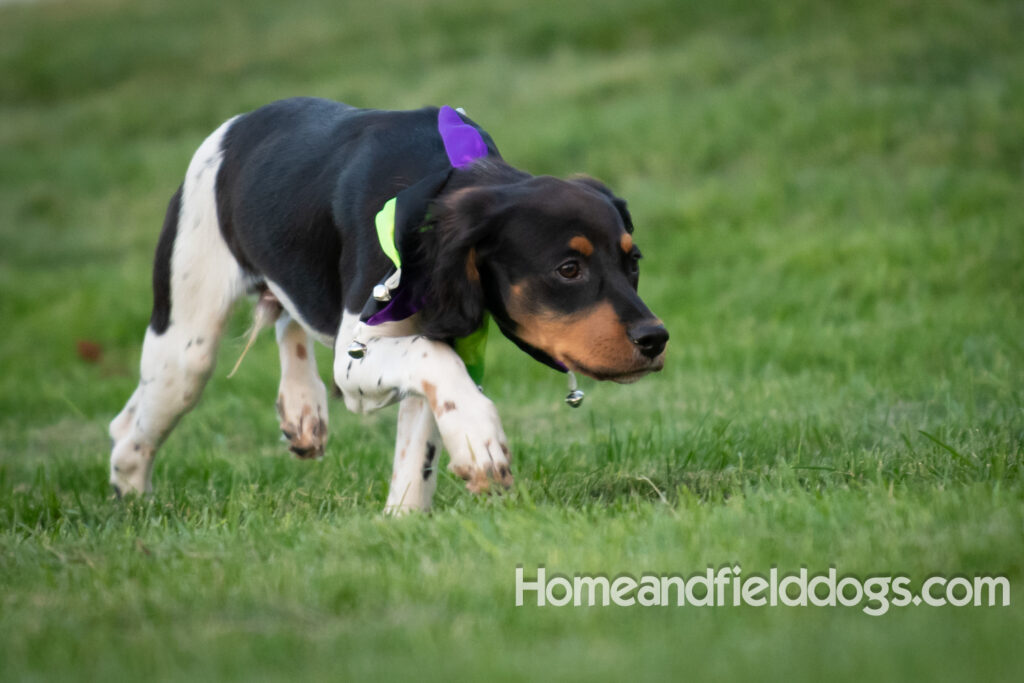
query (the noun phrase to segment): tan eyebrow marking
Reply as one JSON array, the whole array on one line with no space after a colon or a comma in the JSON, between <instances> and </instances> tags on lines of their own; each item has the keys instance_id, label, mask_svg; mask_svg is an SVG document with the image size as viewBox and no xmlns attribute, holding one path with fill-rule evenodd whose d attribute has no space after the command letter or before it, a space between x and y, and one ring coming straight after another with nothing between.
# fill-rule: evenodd
<instances>
[{"instance_id":1,"label":"tan eyebrow marking","mask_svg":"<svg viewBox=\"0 0 1024 683\"><path fill-rule=\"evenodd\" d=\"M572 238L569 242L569 247L577 251L586 256L590 256L594 250L592 243L585 237L579 235Z\"/></svg>"},{"instance_id":2,"label":"tan eyebrow marking","mask_svg":"<svg viewBox=\"0 0 1024 683\"><path fill-rule=\"evenodd\" d=\"M632 236L628 233L623 233L620 239L620 246L623 252L628 253L632 250L634 246Z\"/></svg>"}]
</instances>

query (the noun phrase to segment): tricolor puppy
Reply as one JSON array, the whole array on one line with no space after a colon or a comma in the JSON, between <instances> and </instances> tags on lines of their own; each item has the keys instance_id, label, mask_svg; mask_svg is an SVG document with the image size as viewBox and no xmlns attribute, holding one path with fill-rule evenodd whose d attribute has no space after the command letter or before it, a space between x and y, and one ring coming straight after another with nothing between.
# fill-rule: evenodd
<instances>
[{"instance_id":1,"label":"tricolor puppy","mask_svg":"<svg viewBox=\"0 0 1024 683\"><path fill-rule=\"evenodd\" d=\"M401 402L388 511L428 510L436 483L436 465L442 443L450 455L450 467L474 492L512 483L509 448L495 407L478 388L479 361L488 318L530 356L559 370L579 372L601 380L628 382L662 368L668 333L637 295L639 253L626 204L596 179L536 177L505 164L489 135L450 107L403 111L364 110L321 99L299 98L280 101L229 120L204 141L192 159L181 187L171 199L156 251L153 276L154 306L142 349L140 384L112 425L111 481L117 493L150 491L154 454L180 417L194 406L213 368L219 339L232 304L245 294L258 294L256 321L275 321L282 373L276 408L291 450L300 457L321 457L328 434L327 391L317 372L311 345L314 339L334 348L333 378L350 411L367 412Z\"/></svg>"}]
</instances>

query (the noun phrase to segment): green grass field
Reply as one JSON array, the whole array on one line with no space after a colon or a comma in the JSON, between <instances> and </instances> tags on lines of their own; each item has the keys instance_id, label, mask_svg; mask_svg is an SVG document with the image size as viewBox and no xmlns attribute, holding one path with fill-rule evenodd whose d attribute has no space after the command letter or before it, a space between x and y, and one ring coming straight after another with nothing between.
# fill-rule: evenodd
<instances>
[{"instance_id":1,"label":"green grass field","mask_svg":"<svg viewBox=\"0 0 1024 683\"><path fill-rule=\"evenodd\" d=\"M219 680L454 679L1022 680L1024 665L1024 133L1024 16L1019 3L970 0L752 3L661 0L283 2L85 0L0 4L0 680ZM219 366L198 408L182 422L158 456L152 499L115 501L107 485L108 425L135 386L142 335L149 318L151 258L166 205L196 147L224 118L299 93L377 107L462 106L493 135L509 162L538 174L593 173L629 199L644 259L640 292L672 331L666 371L628 387L583 381L588 400L578 412L564 407L565 380L502 342L491 344L486 387L506 422L518 482L507 496L474 499L445 471L431 517L383 518L396 409L361 418L333 402L327 458L315 463L294 461L280 441L273 406L278 378L276 347L267 334L232 380L224 378L241 348L249 312L240 308L221 347ZM1011 607L906 607L872 618L857 608L774 607L515 608L515 566L565 573L693 573L730 563L752 572L829 569L865 576L1005 575L1014 590ZM82 340L98 344L102 355L88 363L76 349ZM328 349L318 349L322 375L331 366Z\"/></svg>"}]
</instances>

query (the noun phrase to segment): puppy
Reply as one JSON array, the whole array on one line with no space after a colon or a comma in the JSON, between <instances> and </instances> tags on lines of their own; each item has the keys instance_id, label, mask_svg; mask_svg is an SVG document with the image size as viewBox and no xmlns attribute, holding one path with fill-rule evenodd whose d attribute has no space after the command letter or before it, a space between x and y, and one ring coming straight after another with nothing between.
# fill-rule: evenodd
<instances>
[{"instance_id":1,"label":"puppy","mask_svg":"<svg viewBox=\"0 0 1024 683\"><path fill-rule=\"evenodd\" d=\"M322 457L328 433L327 391L319 376L311 346L315 340L334 348L333 379L348 409L361 414L400 402L393 474L386 509L391 512L429 509L436 482L436 465L442 443L450 455L450 468L475 492L511 484L510 451L495 407L478 386L488 320L530 356L557 369L628 383L663 367L668 332L637 295L640 256L626 204L599 181L584 177L567 180L530 175L505 163L489 135L461 113L448 107L403 111L366 110L312 97L279 101L226 121L197 149L180 188L171 198L156 251L153 273L154 306L143 344L139 385L112 425L111 480L116 493L150 492L154 454L181 416L195 405L213 368L219 340L232 304L244 294L259 294L256 320L274 323L280 353L281 379L276 407L289 448L300 457Z\"/></svg>"}]
</instances>

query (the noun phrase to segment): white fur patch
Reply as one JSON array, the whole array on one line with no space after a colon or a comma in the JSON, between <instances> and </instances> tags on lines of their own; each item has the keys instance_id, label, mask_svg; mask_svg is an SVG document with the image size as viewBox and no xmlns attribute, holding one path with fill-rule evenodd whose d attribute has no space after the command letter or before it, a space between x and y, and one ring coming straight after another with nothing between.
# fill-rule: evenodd
<instances>
[{"instance_id":1,"label":"white fur patch","mask_svg":"<svg viewBox=\"0 0 1024 683\"><path fill-rule=\"evenodd\" d=\"M110 424L110 435L114 441L111 458L111 482L120 493L151 491L152 466L156 450L183 414L194 406L213 368L225 318L233 301L246 290L246 278L221 236L216 207L216 179L222 159L221 143L234 118L221 126L203 142L191 160L184 183L176 235L171 258L171 300L170 325L161 335L147 327L140 365L140 383L122 412Z\"/></svg>"},{"instance_id":2,"label":"white fur patch","mask_svg":"<svg viewBox=\"0 0 1024 683\"><path fill-rule=\"evenodd\" d=\"M412 511L426 511L430 508L437 481L437 468L441 453L441 441L432 412L425 399L417 397L408 397L401 402L399 409L393 470L385 512L389 514L402 514Z\"/></svg>"},{"instance_id":3,"label":"white fur patch","mask_svg":"<svg viewBox=\"0 0 1024 683\"><path fill-rule=\"evenodd\" d=\"M359 413L370 412L409 397L425 399L450 458L450 469L468 482L467 486L474 491L486 490L494 480L504 485L511 485L507 440L494 404L479 390L468 374L463 362L450 345L418 335L404 336L380 336L376 327L361 325L354 314L345 313L336 342L334 375L349 410ZM363 358L351 358L347 352L348 346L356 335L366 347ZM395 481L406 481L410 477L396 464ZM391 505L407 494L395 490L389 500ZM417 507L428 504L420 500Z\"/></svg>"}]
</instances>

